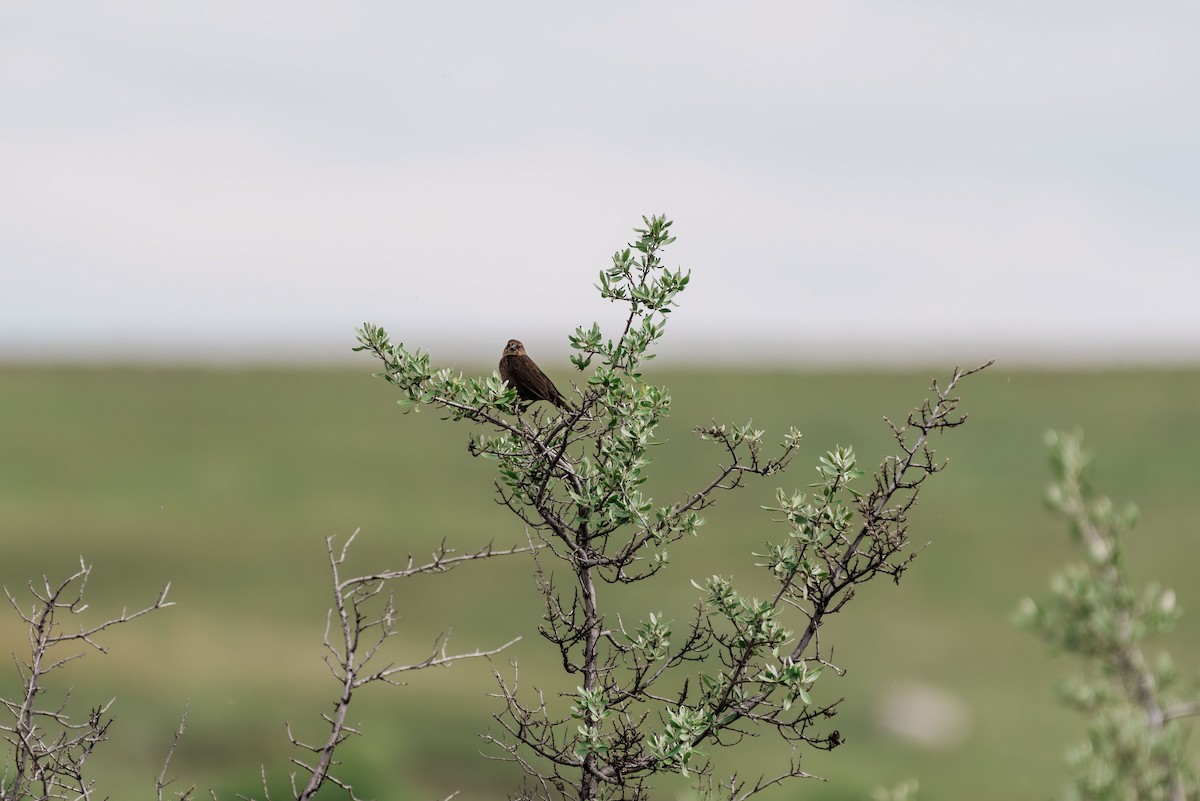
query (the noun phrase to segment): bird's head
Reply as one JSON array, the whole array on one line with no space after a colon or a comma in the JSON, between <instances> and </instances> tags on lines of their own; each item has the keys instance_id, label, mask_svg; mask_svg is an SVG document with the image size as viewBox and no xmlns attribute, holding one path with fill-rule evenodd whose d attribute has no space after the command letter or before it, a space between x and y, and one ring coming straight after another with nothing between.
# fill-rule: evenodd
<instances>
[{"instance_id":1,"label":"bird's head","mask_svg":"<svg viewBox=\"0 0 1200 801\"><path fill-rule=\"evenodd\" d=\"M520 356L527 355L523 343L515 339L510 339L507 343L504 349L503 355L515 355Z\"/></svg>"}]
</instances>

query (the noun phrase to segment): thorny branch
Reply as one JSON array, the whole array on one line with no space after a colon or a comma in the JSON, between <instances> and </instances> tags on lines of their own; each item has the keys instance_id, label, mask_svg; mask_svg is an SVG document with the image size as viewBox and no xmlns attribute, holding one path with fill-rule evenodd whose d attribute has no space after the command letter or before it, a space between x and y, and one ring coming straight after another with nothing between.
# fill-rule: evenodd
<instances>
[{"instance_id":1,"label":"thorny branch","mask_svg":"<svg viewBox=\"0 0 1200 801\"><path fill-rule=\"evenodd\" d=\"M185 732L188 709L186 705L181 717L180 722L172 738L171 744L165 757L162 768L155 782L156 801L163 801L166 788L175 782L176 778L167 778L169 767L182 737ZM191 798L195 788L194 784L186 790L175 793L175 798L179 801L187 801Z\"/></svg>"},{"instance_id":2,"label":"thorny branch","mask_svg":"<svg viewBox=\"0 0 1200 801\"><path fill-rule=\"evenodd\" d=\"M298 751L311 754L311 758L293 757L291 762L308 775L303 788L298 786L296 774L292 775L293 796L300 801L312 798L325 783L331 783L344 790L353 801L359 800L350 784L331 773L338 763L335 757L336 748L360 731L347 722L353 695L358 689L375 682L396 685L399 673L433 667L445 667L464 659L494 656L517 642L519 637L492 649L453 654L448 652L448 635L440 635L428 656L418 662L406 664L387 662L376 665L386 641L396 635L399 616L393 596L383 594L390 581L424 573L441 573L471 561L530 552L530 546L498 550L490 544L472 553L457 555L443 543L434 553L432 561L417 565L411 555L405 568L346 578L341 577L350 547L359 531L355 531L340 547L335 547L333 536L327 539L327 549L334 587L334 606L327 619L324 646L327 652L325 662L341 688L332 714L321 715L330 731L321 744L308 744L299 740L287 725L289 740Z\"/></svg>"},{"instance_id":3,"label":"thorny branch","mask_svg":"<svg viewBox=\"0 0 1200 801\"><path fill-rule=\"evenodd\" d=\"M51 799L91 799L94 783L85 772L86 763L96 746L107 739L111 719L107 714L113 701L92 708L83 722L76 722L68 710L69 692L57 706L45 706L42 700L46 692L45 680L52 672L83 656L87 647L104 653L107 649L94 638L104 631L174 604L167 600L169 584L163 587L154 603L133 613L124 608L119 616L91 625L80 624L76 630L66 628L71 615L82 615L88 608L82 599L92 567L81 560L79 571L55 585L44 576L40 585L27 584L33 602L28 608L6 587L7 599L27 627L30 649L28 661L15 660L22 687L20 699L0 699L11 721L0 724L11 755L0 778L0 801L15 801L26 798ZM64 646L71 651L62 655Z\"/></svg>"},{"instance_id":4,"label":"thorny branch","mask_svg":"<svg viewBox=\"0 0 1200 801\"><path fill-rule=\"evenodd\" d=\"M93 796L93 782L84 775L85 762L97 745L106 739L111 719L106 716L110 703L92 709L86 722L76 724L66 710L68 697L57 709L38 705L46 675L84 654L57 655L58 647L78 641L103 652L105 648L93 638L108 628L173 604L167 601L168 584L152 606L73 631L65 631L60 615L82 613L87 607L82 598L91 567L81 562L81 570L56 586L44 579L41 587L29 586L35 604L28 610L5 588L9 600L29 629L30 661L16 663L24 685L21 699L1 701L14 722L0 725L13 754L0 779L0 801L20 801L24 799L68 799L86 801ZM327 782L340 788L357 801L351 784L334 775L336 749L358 730L347 721L354 691L374 682L398 685L400 673L434 667L447 667L460 660L494 656L514 644L520 637L491 649L452 654L448 649L448 635L439 635L427 657L411 664L385 661L384 644L397 633L398 614L393 595L384 593L393 581L420 574L443 573L467 563L494 557L530 553L537 545L496 550L492 544L462 555L441 543L428 562L418 564L410 554L405 567L344 578L343 573L356 532L337 548L332 537L326 539L335 603L328 616L324 640L326 663L341 688L332 714L322 714L330 732L321 744L307 745L286 728L293 747L311 757L294 756L291 761L307 777L301 787L296 772L291 775L292 796L300 801L312 798ZM187 726L186 708L155 782L155 799L161 801L175 778L168 778L169 768ZM195 786L172 794L179 801L189 801ZM265 766L262 772L263 798L270 799Z\"/></svg>"}]
</instances>

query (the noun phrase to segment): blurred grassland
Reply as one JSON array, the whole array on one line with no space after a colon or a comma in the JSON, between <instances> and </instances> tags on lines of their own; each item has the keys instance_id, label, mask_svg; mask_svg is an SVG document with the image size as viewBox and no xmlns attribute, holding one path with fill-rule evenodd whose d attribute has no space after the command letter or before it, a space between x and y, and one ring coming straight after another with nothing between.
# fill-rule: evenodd
<instances>
[{"instance_id":1,"label":"blurred grassland","mask_svg":"<svg viewBox=\"0 0 1200 801\"><path fill-rule=\"evenodd\" d=\"M167 580L178 605L104 635L109 654L90 653L55 676L51 694L71 688L76 711L115 697L113 738L92 758L102 793L117 799L148 798L181 709L190 702L189 725L172 771L225 797L257 791L263 762L280 798L287 780L285 720L310 742L325 735L318 714L329 710L337 689L322 661L321 639L330 596L324 538L362 529L351 559L365 573L427 556L443 538L460 550L524 542L518 521L492 501L492 463L468 456L465 424L441 422L432 409L404 416L366 359L362 370L0 367L0 583L19 593L29 579L66 577L83 557L94 565L87 621L149 603ZM847 698L835 723L847 743L831 754L806 754L804 766L830 782L795 782L765 798L864 799L874 786L919 777L922 801L1047 798L1063 784L1062 754L1083 727L1054 700L1053 683L1076 667L1007 622L1020 596L1042 594L1050 573L1071 555L1064 528L1040 503L1047 478L1042 433L1049 427L1081 427L1098 456L1097 485L1119 501L1137 501L1144 515L1129 542L1128 563L1138 583L1153 579L1175 587L1186 610L1183 624L1166 644L1190 681L1200 657L1200 501L1200 371L1052 372L1008 369L1001 364L962 384L967 425L933 443L950 467L930 481L911 522L913 542L929 543L901 584L869 586L821 634L848 675L821 680L820 698ZM930 375L946 376L945 369L865 373L650 370L646 379L669 387L674 401L647 489L663 504L710 478L722 453L689 432L694 424L753 420L774 442L792 424L806 436L791 471L723 496L697 538L671 546L672 565L659 579L634 587L603 587L601 596L630 620L654 610L684 626L697 594L688 582L715 573L731 575L748 595L769 587L750 553L783 531L760 506L772 503L775 489L810 485L816 458L837 444L853 444L867 469L891 450L883 415L899 420L927 394ZM408 687L367 689L354 713L366 734L342 754L361 796L382 799L503 799L520 781L510 766L481 758L479 737L497 708L488 663L471 660L445 670L410 673ZM452 628L451 651L494 646L519 634L526 638L492 665L503 672L517 658L524 689L542 685L549 695L576 687L536 632L541 613L527 560L515 557L410 581L396 588L405 631L392 655L398 662L423 659L439 631ZM929 751L880 730L873 711L888 689L912 681L926 682L961 697L972 714L970 736L957 746ZM764 737L718 755L720 771L770 772L788 752ZM27 647L12 610L0 618L0 643L5 657ZM7 657L0 688L11 697L18 678ZM660 797L673 798L685 785L667 780ZM573 376L551 370L561 388Z\"/></svg>"}]
</instances>

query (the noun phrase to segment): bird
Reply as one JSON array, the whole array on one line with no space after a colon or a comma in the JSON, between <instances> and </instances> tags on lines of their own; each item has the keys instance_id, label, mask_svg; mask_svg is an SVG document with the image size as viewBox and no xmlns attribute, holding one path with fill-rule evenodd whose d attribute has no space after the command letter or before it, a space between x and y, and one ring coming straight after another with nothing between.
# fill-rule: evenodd
<instances>
[{"instance_id":1,"label":"bird","mask_svg":"<svg viewBox=\"0 0 1200 801\"><path fill-rule=\"evenodd\" d=\"M504 348L499 364L499 376L516 390L520 399L530 403L540 400L547 401L564 410L571 408L553 383L527 354L523 343L515 339L510 339Z\"/></svg>"}]
</instances>

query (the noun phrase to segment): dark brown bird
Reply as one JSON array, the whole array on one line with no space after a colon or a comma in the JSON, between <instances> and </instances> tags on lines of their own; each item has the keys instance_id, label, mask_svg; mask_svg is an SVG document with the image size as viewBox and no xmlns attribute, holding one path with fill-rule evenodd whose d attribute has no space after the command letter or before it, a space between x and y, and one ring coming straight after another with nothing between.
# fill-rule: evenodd
<instances>
[{"instance_id":1,"label":"dark brown bird","mask_svg":"<svg viewBox=\"0 0 1200 801\"><path fill-rule=\"evenodd\" d=\"M527 354L524 345L518 340L510 339L504 349L499 365L499 374L512 388L516 389L520 399L530 403L540 400L547 401L565 410L570 408L565 400L553 383Z\"/></svg>"}]
</instances>

